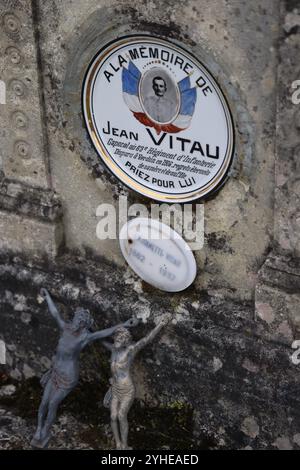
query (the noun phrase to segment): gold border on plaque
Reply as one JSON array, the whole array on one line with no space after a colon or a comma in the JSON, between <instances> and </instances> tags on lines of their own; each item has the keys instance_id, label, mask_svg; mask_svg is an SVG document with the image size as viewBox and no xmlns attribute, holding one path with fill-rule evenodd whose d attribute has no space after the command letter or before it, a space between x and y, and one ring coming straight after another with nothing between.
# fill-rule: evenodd
<instances>
[{"instance_id":1,"label":"gold border on plaque","mask_svg":"<svg viewBox=\"0 0 300 470\"><path fill-rule=\"evenodd\" d=\"M132 35L115 41L96 56L93 62L89 67L83 86L83 109L88 131L93 143L104 162L111 172L115 175L126 185L130 188L147 197L159 201L173 203L184 203L198 199L207 195L218 187L228 170L233 156L234 146L234 138L233 121L228 104L219 86L211 74L203 64L195 57L179 46L167 40L147 35ZM94 78L103 59L114 50L121 46L134 43L139 41L146 43L155 43L158 45L165 45L173 49L186 56L207 75L212 83L217 94L222 103L226 118L228 133L228 142L226 155L216 177L200 189L194 190L188 193L182 194L166 194L147 188L134 180L116 164L99 139L97 131L93 121L91 106L91 90Z\"/></svg>"}]
</instances>

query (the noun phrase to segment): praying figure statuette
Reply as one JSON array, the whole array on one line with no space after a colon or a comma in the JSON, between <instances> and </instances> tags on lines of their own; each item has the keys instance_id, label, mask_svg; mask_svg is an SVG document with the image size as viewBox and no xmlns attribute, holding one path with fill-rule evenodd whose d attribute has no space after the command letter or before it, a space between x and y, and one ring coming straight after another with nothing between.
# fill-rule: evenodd
<instances>
[{"instance_id":1,"label":"praying figure statuette","mask_svg":"<svg viewBox=\"0 0 300 470\"><path fill-rule=\"evenodd\" d=\"M89 311L82 308L76 308L72 322L65 322L62 318L48 291L44 288L40 290L40 295L46 300L51 315L55 319L60 330L60 337L56 352L52 360L52 368L41 378L41 383L44 388L43 398L38 411L38 425L34 436L31 442L32 446L40 448L46 447L51 437L50 430L56 418L57 411L58 407L62 401L74 388L77 385L79 377L79 356L84 347L96 340L102 339L111 335L119 328L123 328L125 332L127 327L131 327L137 325L137 320L131 319L122 324L93 333L89 331L93 324L93 320Z\"/></svg>"},{"instance_id":2,"label":"praying figure statuette","mask_svg":"<svg viewBox=\"0 0 300 470\"><path fill-rule=\"evenodd\" d=\"M170 318L167 314L164 319L146 336L134 344L131 341L131 334L125 327L119 327L115 330L113 344L102 340L102 344L111 351L111 369L112 377L110 381L111 386L105 396L104 401L104 406L110 408L111 416L111 424L116 444L117 450L131 450L128 446L128 421L127 416L135 397L135 387L132 379L131 368L133 362L138 352L153 340L160 331L169 321Z\"/></svg>"}]
</instances>

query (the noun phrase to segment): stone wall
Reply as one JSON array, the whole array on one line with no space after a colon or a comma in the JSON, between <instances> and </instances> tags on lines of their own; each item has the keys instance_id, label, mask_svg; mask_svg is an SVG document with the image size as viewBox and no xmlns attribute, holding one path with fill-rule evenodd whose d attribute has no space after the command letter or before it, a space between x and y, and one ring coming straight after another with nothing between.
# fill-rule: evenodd
<instances>
[{"instance_id":1,"label":"stone wall","mask_svg":"<svg viewBox=\"0 0 300 470\"><path fill-rule=\"evenodd\" d=\"M38 303L38 291L43 286L50 290L66 318L78 304L90 308L99 328L127 318L134 311L145 323L134 332L137 339L153 325L153 321L169 310L173 315L172 323L156 343L142 353L135 370L139 400L132 417L135 426L132 437L133 445L141 448L152 433L144 420L155 423L157 433L163 424L157 416L167 412L169 429L153 446L173 448L297 448L300 444L297 366L291 362L291 344L299 333L298 164L299 109L291 100L291 83L299 78L299 24L300 6L296 2L263 0L259 2L190 0L183 5L178 0L156 1L52 0L3 0L0 7L2 27L0 31L0 77L7 85L7 104L0 104L1 170L0 193L0 337L7 345L7 365L0 370L1 383L12 386L6 394L0 387L0 423L9 439L0 446L28 448L40 395L38 378L49 366L57 334L44 305ZM130 203L150 203L120 184L101 164L85 130L81 107L81 87L85 71L92 57L105 41L131 32L148 32L182 42L204 62L217 79L230 104L235 124L236 150L230 177L223 189L205 202L205 244L203 250L196 252L198 275L194 285L181 294L164 294L143 283L126 265L116 240L98 240L96 236L96 208L100 203L111 202L117 207L119 195L127 196ZM108 378L107 357L99 344L84 354L80 388L74 399L66 403L55 433L54 446L96 448L112 446L107 414L89 409L89 400L102 400ZM72 432L72 439L63 433L65 428ZM174 436L181 434L186 437L180 442ZM89 422L95 427L94 433L89 432Z\"/></svg>"},{"instance_id":2,"label":"stone wall","mask_svg":"<svg viewBox=\"0 0 300 470\"><path fill-rule=\"evenodd\" d=\"M190 50L198 55L215 75L225 93L233 112L236 128L236 154L233 175L220 193L205 204L205 229L206 241L204 249L196 253L199 271L195 286L198 291L202 289L222 289L227 295L250 299L253 295L257 270L263 263L271 244L274 182L274 144L276 93L276 41L278 37L278 2L271 1L255 2L209 2L193 1L185 3L185 8L179 1L159 2L130 2L130 9L125 2L75 1L40 2L39 19L45 97L53 184L64 205L65 229L67 246L82 250L87 247L124 267L117 241L99 241L95 236L97 222L96 209L101 202L115 202L119 194L127 194L132 202L144 202L138 195L128 191L109 175L99 160L84 128L81 107L81 86L88 64L101 45L114 37L135 32L152 32L182 41Z\"/></svg>"}]
</instances>

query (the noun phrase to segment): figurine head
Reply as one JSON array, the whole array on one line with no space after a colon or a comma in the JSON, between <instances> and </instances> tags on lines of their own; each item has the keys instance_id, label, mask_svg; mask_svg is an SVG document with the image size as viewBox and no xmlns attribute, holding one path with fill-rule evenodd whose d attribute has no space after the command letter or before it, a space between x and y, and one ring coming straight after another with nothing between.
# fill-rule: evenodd
<instances>
[{"instance_id":1,"label":"figurine head","mask_svg":"<svg viewBox=\"0 0 300 470\"><path fill-rule=\"evenodd\" d=\"M159 97L163 97L167 90L167 88L165 80L161 77L158 76L153 78L152 84L155 95Z\"/></svg>"},{"instance_id":2,"label":"figurine head","mask_svg":"<svg viewBox=\"0 0 300 470\"><path fill-rule=\"evenodd\" d=\"M93 319L88 309L78 308L75 310L75 314L72 323L72 328L76 331L78 331L91 328L93 324Z\"/></svg>"},{"instance_id":3,"label":"figurine head","mask_svg":"<svg viewBox=\"0 0 300 470\"><path fill-rule=\"evenodd\" d=\"M120 348L125 347L130 344L131 340L131 335L129 331L125 327L121 327L117 329L114 334L114 344L115 348L119 349Z\"/></svg>"}]
</instances>

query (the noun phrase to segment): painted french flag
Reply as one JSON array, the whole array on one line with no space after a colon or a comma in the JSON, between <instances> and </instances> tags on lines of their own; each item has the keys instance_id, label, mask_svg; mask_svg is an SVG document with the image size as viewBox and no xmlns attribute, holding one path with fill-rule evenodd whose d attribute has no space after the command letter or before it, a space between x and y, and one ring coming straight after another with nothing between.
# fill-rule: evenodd
<instances>
[{"instance_id":1,"label":"painted french flag","mask_svg":"<svg viewBox=\"0 0 300 470\"><path fill-rule=\"evenodd\" d=\"M179 113L173 122L169 124L163 124L161 125L151 120L145 113L141 105L139 98L139 83L142 75L138 68L130 61L127 69L124 67L122 71L122 88L124 101L135 117L139 121L146 126L155 128L155 129L158 134L162 131L172 133L176 133L188 128L190 124L195 108L197 97L197 91L195 87L191 88L190 78L188 76L177 83L180 94L180 108Z\"/></svg>"}]
</instances>

